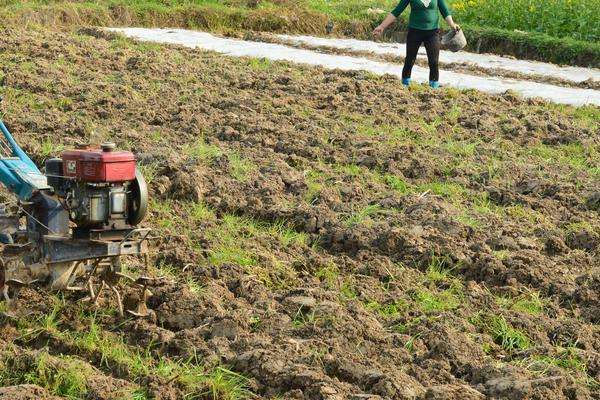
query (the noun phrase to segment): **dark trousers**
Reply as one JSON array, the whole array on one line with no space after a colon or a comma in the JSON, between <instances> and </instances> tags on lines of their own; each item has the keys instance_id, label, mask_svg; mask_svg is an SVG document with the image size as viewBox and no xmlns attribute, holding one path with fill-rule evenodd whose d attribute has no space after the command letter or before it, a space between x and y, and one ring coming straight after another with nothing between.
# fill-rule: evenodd
<instances>
[{"instance_id":1,"label":"dark trousers","mask_svg":"<svg viewBox=\"0 0 600 400\"><path fill-rule=\"evenodd\" d=\"M429 79L431 81L439 81L439 68L440 38L439 29L431 30L422 30L411 28L409 28L407 37L406 48L406 56L402 74L402 79L410 78L413 66L416 60L419 47L424 44L427 53L429 69L430 70Z\"/></svg>"}]
</instances>

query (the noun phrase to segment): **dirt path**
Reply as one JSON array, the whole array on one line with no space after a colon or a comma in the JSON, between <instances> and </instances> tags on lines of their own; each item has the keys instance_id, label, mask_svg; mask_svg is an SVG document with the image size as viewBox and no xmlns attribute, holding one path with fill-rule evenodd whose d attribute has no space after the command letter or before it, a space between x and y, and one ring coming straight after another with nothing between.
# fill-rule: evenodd
<instances>
[{"instance_id":1,"label":"dirt path","mask_svg":"<svg viewBox=\"0 0 600 400\"><path fill-rule=\"evenodd\" d=\"M357 57L319 53L315 51L300 49L278 44L254 42L217 37L209 33L178 29L118 28L114 28L114 32L119 32L139 40L182 45L188 47L210 50L237 57L256 57L282 61L287 61L334 69L351 70L364 70L380 75L388 74L401 77L402 65L390 63L374 61L364 57ZM496 94L503 93L510 90L526 98L541 98L551 102L574 105L584 105L589 104L600 105L600 91L592 89L571 88L542 83L495 77L478 76L448 71L442 71L445 84L460 89L474 89ZM413 71L413 80L419 82L428 82L428 69L416 65Z\"/></svg>"}]
</instances>

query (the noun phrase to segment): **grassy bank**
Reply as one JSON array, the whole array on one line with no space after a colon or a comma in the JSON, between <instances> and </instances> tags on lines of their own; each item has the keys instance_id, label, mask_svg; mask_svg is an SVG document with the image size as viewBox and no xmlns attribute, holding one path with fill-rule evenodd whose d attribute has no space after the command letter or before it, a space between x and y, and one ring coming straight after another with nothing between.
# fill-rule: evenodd
<instances>
[{"instance_id":1,"label":"grassy bank","mask_svg":"<svg viewBox=\"0 0 600 400\"><path fill-rule=\"evenodd\" d=\"M203 29L224 32L235 30L252 30L326 35L328 21L334 22L333 34L363 38L369 38L371 30L396 3L390 0L343 1L301 0L258 1L238 0L223 1L207 0L186 1L178 0L165 1L151 0L126 1L122 0L82 1L63 1L37 0L21 2L6 0L0 3L2 10L0 14L4 21L21 25L30 23L57 26L86 25L123 26L137 25L152 26L172 26ZM569 19L570 11L576 2L562 0L544 9L531 9L527 2L521 1L509 8L507 2L489 1L482 2L455 0L453 5L457 21L461 22L469 36L471 50L481 52L493 52L525 58L559 63L600 67L600 45L597 40L600 23L595 22L598 16L593 7L584 7L587 0L578 0L584 11ZM406 27L402 19L395 30L400 33ZM402 35L392 32L389 39L402 39Z\"/></svg>"}]
</instances>

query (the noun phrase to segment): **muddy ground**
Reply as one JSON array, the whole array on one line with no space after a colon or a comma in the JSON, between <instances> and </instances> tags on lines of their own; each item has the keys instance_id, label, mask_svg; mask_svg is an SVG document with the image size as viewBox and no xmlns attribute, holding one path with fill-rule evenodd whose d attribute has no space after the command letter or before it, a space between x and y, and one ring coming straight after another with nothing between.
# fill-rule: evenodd
<instances>
[{"instance_id":1,"label":"muddy ground","mask_svg":"<svg viewBox=\"0 0 600 400\"><path fill-rule=\"evenodd\" d=\"M112 36L3 28L0 37L0 78L5 122L37 162L79 142L110 140L136 152L151 189L152 209L147 225L155 229L150 274L169 276L171 281L152 288L154 319L121 321L106 298L94 320L100 335L122 338L128 350L147 349L152 369L133 369L115 355L109 357L72 343L76 333L92 331L87 319L95 310L67 294L51 325L46 317L57 304L39 288L25 291L20 303L33 314L0 322L3 371L25 371L42 356L58 372L71 362L82 364L89 378L84 398L113 399L131 387L151 399L180 399L194 391L180 376L158 369L164 360L184 361L209 370L221 365L249 379L243 384L258 399L600 399L600 174L598 108L577 109L521 100L513 95L491 96L473 91L404 89L397 79L354 72L340 72L255 60L233 59L199 51L140 44ZM0 398L39 398L57 389L38 384L0 389ZM5 385L32 383L25 378L3 376ZM137 260L129 260L131 273L145 273ZM191 398L220 398L204 391Z\"/></svg>"}]
</instances>

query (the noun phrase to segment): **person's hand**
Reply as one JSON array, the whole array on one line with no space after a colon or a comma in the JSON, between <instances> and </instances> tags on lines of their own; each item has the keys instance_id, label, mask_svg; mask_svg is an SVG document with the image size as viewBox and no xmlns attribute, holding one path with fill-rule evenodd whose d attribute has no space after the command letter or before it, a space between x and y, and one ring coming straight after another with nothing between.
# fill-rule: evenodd
<instances>
[{"instance_id":1,"label":"person's hand","mask_svg":"<svg viewBox=\"0 0 600 400\"><path fill-rule=\"evenodd\" d=\"M385 29L385 28L380 25L376 27L373 32L373 36L377 38L381 36L383 33Z\"/></svg>"},{"instance_id":2,"label":"person's hand","mask_svg":"<svg viewBox=\"0 0 600 400\"><path fill-rule=\"evenodd\" d=\"M454 24L452 27L452 29L456 32L460 31L461 29L461 28L458 24Z\"/></svg>"}]
</instances>

